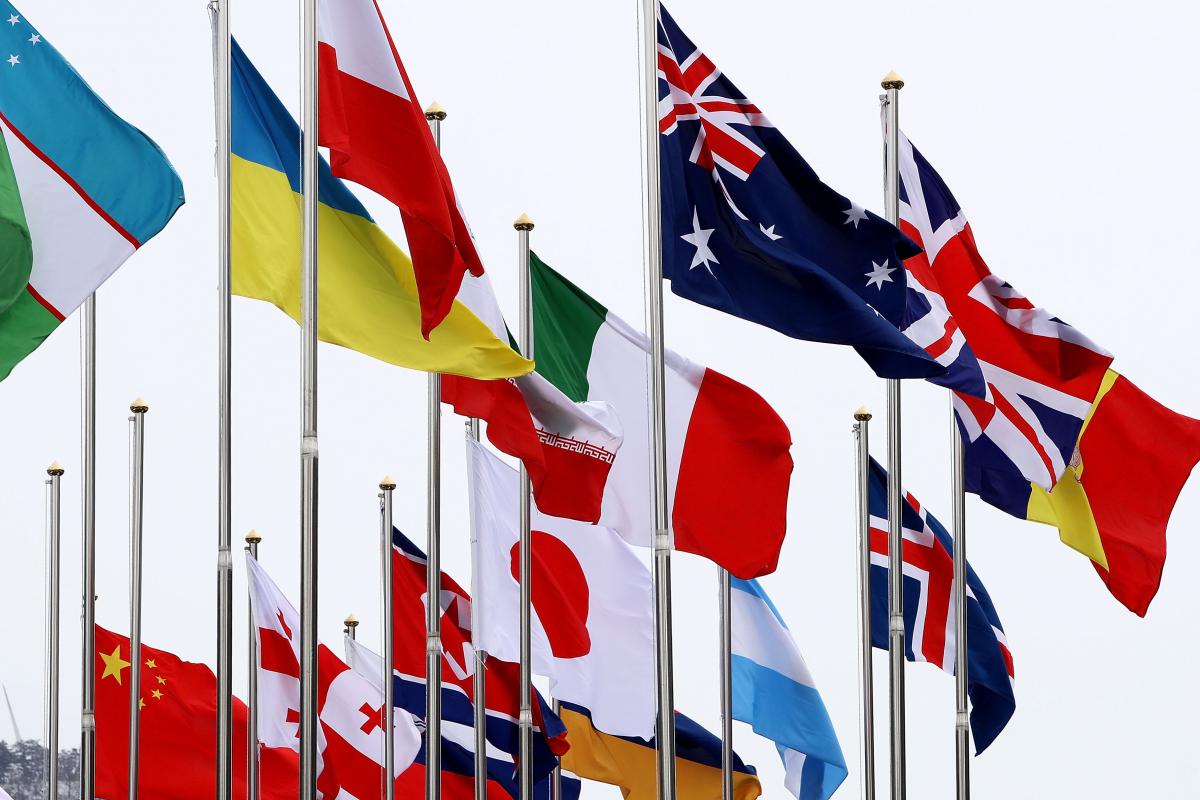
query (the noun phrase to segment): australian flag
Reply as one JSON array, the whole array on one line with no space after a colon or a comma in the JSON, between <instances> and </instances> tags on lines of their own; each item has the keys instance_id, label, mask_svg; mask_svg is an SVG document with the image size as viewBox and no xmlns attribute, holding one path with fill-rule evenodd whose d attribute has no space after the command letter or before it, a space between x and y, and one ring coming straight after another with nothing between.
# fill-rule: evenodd
<instances>
[{"instance_id":1,"label":"australian flag","mask_svg":"<svg viewBox=\"0 0 1200 800\"><path fill-rule=\"evenodd\" d=\"M905 643L907 660L928 662L953 675L955 654L953 542L947 530L908 493L902 511L903 538ZM967 584L968 692L972 707L970 721L977 752L981 752L995 740L1015 711L1013 660L998 615L980 579L967 564ZM869 483L871 583L870 625L874 647L888 648L888 558L887 471L872 459Z\"/></svg>"},{"instance_id":2,"label":"australian flag","mask_svg":"<svg viewBox=\"0 0 1200 800\"><path fill-rule=\"evenodd\" d=\"M941 375L946 369L898 329L905 315L907 275L901 262L921 250L894 226L828 187L755 105L749 101L683 33L660 4L658 26L659 115L664 275L675 294L800 339L854 346L879 377L916 378Z\"/></svg>"}]
</instances>

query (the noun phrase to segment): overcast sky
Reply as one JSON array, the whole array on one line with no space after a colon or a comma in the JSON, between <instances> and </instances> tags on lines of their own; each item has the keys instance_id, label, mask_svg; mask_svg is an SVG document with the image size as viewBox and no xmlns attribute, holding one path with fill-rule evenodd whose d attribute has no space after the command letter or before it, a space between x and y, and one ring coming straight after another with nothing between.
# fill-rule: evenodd
<instances>
[{"instance_id":1,"label":"overcast sky","mask_svg":"<svg viewBox=\"0 0 1200 800\"><path fill-rule=\"evenodd\" d=\"M905 78L900 125L952 186L992 270L1117 354L1115 367L1176 411L1200 415L1195 396L1192 217L1200 171L1194 155L1197 134L1195 45L1200 7L1185 2L798 3L781 0L676 0L669 7L683 29L783 131L829 184L874 210L883 211L878 79L893 67ZM99 293L98 622L116 631L128 631L127 404L139 394L148 398L144 641L195 661L215 662L217 277L211 43L204 0L23 0L19 6L111 105L161 144L182 176L189 202ZM420 99L446 105L445 156L503 306L516 314L516 215L527 211L537 222L532 244L542 257L633 324L642 325L636 0L596 3L379 0ZM1188 577L1199 556L1200 486L1191 485L1176 508L1162 590L1144 621L1113 601L1086 560L1059 544L1054 530L1008 517L969 499L970 556L1004 623L1016 666L1017 714L995 744L971 765L976 799L1182 797L1200 791L1193 739L1197 715L1195 620L1200 584ZM884 456L884 387L849 349L796 342L668 295L665 321L670 346L759 390L786 418L795 441L789 528L778 573L762 581L792 628L828 706L852 772L838 797L859 791L852 412L864 403L879 411L871 450ZM0 673L27 738L42 729L43 470L56 457L64 463L62 741L77 743L80 648L80 388L78 319L74 315L0 387ZM357 612L367 644L378 646L377 482L386 472L398 478L397 523L416 541L424 541L425 377L324 345L321 351L320 629L325 642L338 646L343 615ZM263 532L262 561L289 594L299 594L300 330L272 306L235 298L233 527L237 541L252 527ZM677 708L717 730L716 569L697 558L675 558ZM909 787L915 799L953 796L953 678L926 664L908 668ZM949 411L945 391L915 383L904 390L904 483L937 517L949 521ZM298 80L296 3L235 0L235 34L280 95L295 108ZM470 577L461 422L444 414L444 567L464 583ZM735 748L760 771L767 798L787 797L775 747L738 724ZM235 686L245 687L245 582L237 560ZM403 237L396 211L358 189L387 231ZM886 705L879 705L879 772L886 782ZM586 799L619 797L615 787L587 786ZM886 698L886 658L879 653L877 698Z\"/></svg>"}]
</instances>

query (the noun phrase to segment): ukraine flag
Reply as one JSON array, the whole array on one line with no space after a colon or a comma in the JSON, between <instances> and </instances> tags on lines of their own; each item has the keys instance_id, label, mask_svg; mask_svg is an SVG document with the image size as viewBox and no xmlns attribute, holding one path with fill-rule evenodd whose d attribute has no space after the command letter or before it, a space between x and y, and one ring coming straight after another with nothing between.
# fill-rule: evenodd
<instances>
[{"instance_id":1,"label":"ukraine flag","mask_svg":"<svg viewBox=\"0 0 1200 800\"><path fill-rule=\"evenodd\" d=\"M421 316L411 259L385 235L345 184L333 176L326 162L321 160L319 180L319 338L401 367L487 379L514 377L528 373L533 367L459 302L426 341L421 334ZM299 323L301 310L301 220L300 127L235 42L232 61L232 203L233 293L272 303Z\"/></svg>"}]
</instances>

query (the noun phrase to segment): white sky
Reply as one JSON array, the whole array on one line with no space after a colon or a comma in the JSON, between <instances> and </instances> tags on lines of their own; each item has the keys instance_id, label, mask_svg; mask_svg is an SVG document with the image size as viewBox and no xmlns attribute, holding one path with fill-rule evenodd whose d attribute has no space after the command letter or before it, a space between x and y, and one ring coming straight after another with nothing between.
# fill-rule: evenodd
<instances>
[{"instance_id":1,"label":"white sky","mask_svg":"<svg viewBox=\"0 0 1200 800\"><path fill-rule=\"evenodd\" d=\"M1013 2L1002 4L676 0L670 7L682 27L779 126L827 182L878 212L882 206L878 79L893 67L905 77L900 123L953 188L994 271L1116 353L1118 369L1178 411L1200 414L1187 354L1193 323L1187 220L1197 184L1194 44L1200 11L1191 3ZM144 630L146 642L210 664L215 658L216 430L216 252L209 28L202 0L23 0L21 9L117 110L161 144L183 177L189 204L100 291L98 621L128 630L126 406L139 393L148 398ZM527 210L537 221L533 245L543 257L632 323L642 321L636 2L380 2L420 98L446 105L445 154L503 305L516 312L514 217ZM1144 622L1113 602L1087 562L1058 544L1054 530L1018 521L969 500L970 554L1003 620L1017 665L1017 714L992 748L972 763L975 798L1181 797L1200 790L1190 734L1200 710L1194 687L1193 621L1200 585L1186 577L1200 547L1187 533L1200 522L1200 487L1189 486L1176 509L1163 588ZM839 797L857 794L858 749L851 412L864 402L882 413L884 388L849 349L796 342L668 295L667 327L670 346L759 390L787 419L796 443L788 537L778 573L763 582L794 631L828 706L852 771ZM77 741L80 427L78 322L74 316L0 387L3 453L0 463L0 672L27 737L42 727L43 470L56 457L65 464L63 564L63 742ZM397 523L417 541L424 540L425 377L324 345L321 354L321 633L335 646L347 611L363 617L362 637L378 645L377 483L386 472L398 478ZM263 562L293 597L298 589L300 330L271 306L235 299L233 531L263 531ZM715 730L718 717L715 574L707 561L676 557L677 707ZM949 797L953 791L953 679L926 664L908 668L910 797ZM943 390L916 384L905 389L905 485L944 521L949 517L948 404ZM252 58L289 104L297 97L296 3L235 1L235 30ZM444 555L447 570L464 582L469 574L460 419L445 414ZM738 724L736 748L761 774L767 798L787 797L775 748ZM245 587L240 560L236 571L237 687L244 687ZM397 213L371 197L370 208L394 236L402 235ZM879 772L886 784L886 705L879 705ZM585 798L617 798L617 789L590 784ZM877 697L886 698L886 659L879 653ZM872 451L882 458L884 431L880 413Z\"/></svg>"}]
</instances>

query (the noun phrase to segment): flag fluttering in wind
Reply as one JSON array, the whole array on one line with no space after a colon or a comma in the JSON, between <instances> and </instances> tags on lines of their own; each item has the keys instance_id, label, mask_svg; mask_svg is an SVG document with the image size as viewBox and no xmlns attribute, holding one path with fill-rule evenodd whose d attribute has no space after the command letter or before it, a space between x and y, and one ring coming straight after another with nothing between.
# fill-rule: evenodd
<instances>
[{"instance_id":1,"label":"flag fluttering in wind","mask_svg":"<svg viewBox=\"0 0 1200 800\"><path fill-rule=\"evenodd\" d=\"M217 732L216 677L207 665L186 662L172 654L143 644L141 665L143 695L141 699L138 795L143 800L211 800L217 791L216 752ZM98 798L128 798L129 714L129 679L132 668L129 639L96 626L96 789ZM265 800L293 800L297 796L299 760L291 748L260 747L261 797ZM233 760L234 800L245 800L247 707L235 698L233 710L233 752L244 755Z\"/></svg>"},{"instance_id":2,"label":"flag fluttering in wind","mask_svg":"<svg viewBox=\"0 0 1200 800\"><path fill-rule=\"evenodd\" d=\"M512 377L530 372L533 366L497 337L462 304L453 303L444 321L427 341L422 337L420 308L412 264L407 255L386 236L346 185L332 175L322 160L319 180L320 338L392 364L422 370L484 378ZM233 50L232 101L233 127L232 183L233 291L238 295L271 302L295 320L300 321L300 209L302 205L298 125L235 42Z\"/></svg>"},{"instance_id":3,"label":"flag fluttering in wind","mask_svg":"<svg viewBox=\"0 0 1200 800\"><path fill-rule=\"evenodd\" d=\"M925 661L953 675L955 658L953 542L947 530L910 494L906 494L902 512L905 605L904 603L906 656L909 661ZM981 580L967 563L968 692L971 703L970 723L977 753L987 748L1005 727L1015 711L1013 660L1001 622ZM887 471L872 459L869 480L871 572L870 582L871 604L870 624L873 646L888 650L888 556Z\"/></svg>"},{"instance_id":4,"label":"flag fluttering in wind","mask_svg":"<svg viewBox=\"0 0 1200 800\"><path fill-rule=\"evenodd\" d=\"M545 515L535 508L531 510L532 550L532 671L550 677L553 697L591 708L595 727L610 734L653 737L656 722L653 598L651 574L631 546L609 529ZM478 606L473 641L490 655L510 662L521 659L518 626L520 603L519 564L520 523L518 509L520 486L517 472L488 451L481 443L467 439L473 544L473 595Z\"/></svg>"},{"instance_id":5,"label":"flag fluttering in wind","mask_svg":"<svg viewBox=\"0 0 1200 800\"><path fill-rule=\"evenodd\" d=\"M427 337L450 312L465 272L481 276L484 271L469 230L461 214L451 181L411 84L375 0L346 0L321 5L319 23L320 112L319 143L330 148L333 173L372 189L398 206L404 223L421 310L421 333Z\"/></svg>"},{"instance_id":6,"label":"flag fluttering in wind","mask_svg":"<svg viewBox=\"0 0 1200 800\"><path fill-rule=\"evenodd\" d=\"M786 530L787 495L793 463L790 455L791 433L774 409L754 390L668 350L666 354L667 476L676 549L707 557L740 578L752 578L774 571ZM600 524L612 529L633 545L648 546L653 542L650 467L648 358L649 340L536 257L530 257L538 372L574 401L599 400L610 402L624 428L624 438L605 487Z\"/></svg>"},{"instance_id":7,"label":"flag fluttering in wind","mask_svg":"<svg viewBox=\"0 0 1200 800\"><path fill-rule=\"evenodd\" d=\"M691 42L660 3L658 26L658 97L661 162L663 272L675 294L799 339L854 346L878 376L892 378L930 377L945 369L898 330L905 308L906 276L900 261L919 249L891 224L836 192L824 183L764 114Z\"/></svg>"},{"instance_id":8,"label":"flag fluttering in wind","mask_svg":"<svg viewBox=\"0 0 1200 800\"><path fill-rule=\"evenodd\" d=\"M139 248L164 228L185 200L181 181L158 146L140 131L119 117L89 86L47 39L8 0L0 0L0 11L8 26L0 26L0 44L9 55L4 80L0 82L0 293L0 380L6 377L17 363L32 352Z\"/></svg>"},{"instance_id":9,"label":"flag fluttering in wind","mask_svg":"<svg viewBox=\"0 0 1200 800\"><path fill-rule=\"evenodd\" d=\"M847 777L848 771L833 725L810 672L786 624L758 582L733 579L731 583L731 606L733 717L751 725L757 734L775 741L785 768L785 787L800 800L828 800Z\"/></svg>"}]
</instances>

